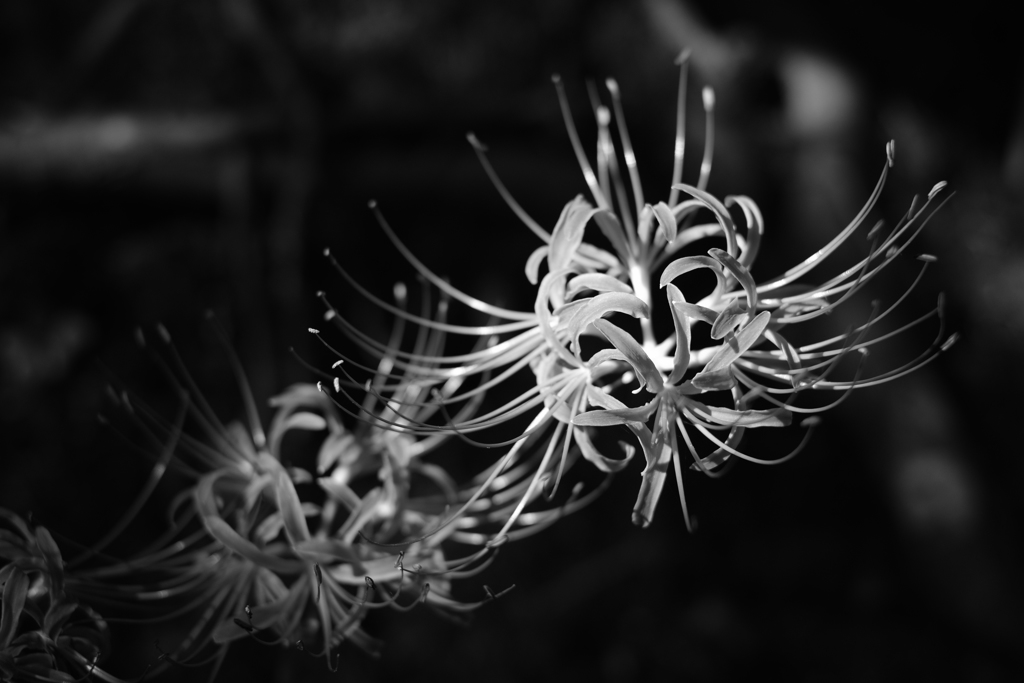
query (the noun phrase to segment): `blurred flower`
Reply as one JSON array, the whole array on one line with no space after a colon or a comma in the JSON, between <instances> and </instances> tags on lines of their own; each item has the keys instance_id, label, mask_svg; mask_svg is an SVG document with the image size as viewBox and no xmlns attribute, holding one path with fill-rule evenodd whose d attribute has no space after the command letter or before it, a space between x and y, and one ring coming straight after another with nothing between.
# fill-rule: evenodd
<instances>
[{"instance_id":1,"label":"blurred flower","mask_svg":"<svg viewBox=\"0 0 1024 683\"><path fill-rule=\"evenodd\" d=\"M380 645L360 627L369 611L388 607L405 611L422 602L439 610L460 612L483 603L459 601L451 595L451 579L473 573L473 566L486 552L452 562L441 545L452 531L441 519L456 498L455 486L442 468L415 461L426 444L393 432L348 431L333 403L313 384L294 385L269 401L276 414L265 433L239 363L231 356L247 408L247 423L221 424L174 351L167 331L160 327L161 358L183 401L179 417L171 424L140 401L114 394L116 400L162 449L153 477L173 468L195 482L175 498L171 512L173 527L165 539L125 562L103 559L99 566L79 573L88 591L121 607L149 606L156 622L191 613L198 618L182 644L161 659L187 665L202 664L211 648L218 667L229 642L245 637L325 656L333 669L332 651L347 640L374 654ZM297 433L323 436L310 453L308 438L295 440L304 447L294 460L287 459L288 441ZM403 411L365 405L380 420L400 420ZM190 436L185 424L191 419L204 437ZM316 461L317 479L300 465Z\"/></svg>"},{"instance_id":2,"label":"blurred flower","mask_svg":"<svg viewBox=\"0 0 1024 683\"><path fill-rule=\"evenodd\" d=\"M681 183L685 150L687 58L681 57L673 172L668 199L652 205L645 200L616 82L607 80L611 108L592 98L598 133L595 166L581 145L561 82L555 81L568 133L590 195L569 201L550 233L529 216L500 181L477 138L468 136L489 176L514 213L542 242L525 264L527 280L537 287L534 311L512 311L475 299L436 275L405 247L372 202L371 207L386 235L426 281L457 302L492 317L488 325L451 325L385 302L363 288L331 257L340 274L361 294L399 319L420 326L424 333L451 333L477 339L474 352L450 355L424 350L409 354L372 340L327 303L328 315L354 344L378 358L393 356L400 373L385 381L432 388L431 395L394 399L413 413L402 421L367 417L377 428L428 438L454 434L462 438L532 415L518 438L485 446L512 445L476 493L482 495L504 476L528 462L532 473L494 539L523 523L521 516L543 491L552 491L578 452L606 474L622 470L634 453L632 444L622 444L622 457L612 457L594 444L595 428L624 425L647 459L633 520L645 527L652 519L671 462L685 513L681 457L692 459L691 468L715 477L735 458L761 464L780 463L799 452L811 430L789 455L775 461L755 457L737 448L746 429L789 426L795 414L817 414L841 402L802 408L795 400L810 391L846 392L892 380L925 364L954 341L942 331L942 305L902 328L872 337L870 333L909 293L849 332L801 345L790 341L792 327L830 313L904 253L936 209L944 183L937 184L922 202L917 197L904 217L888 232L880 221L868 233L871 248L860 261L817 284L802 281L864 225L881 192L894 159L894 144L888 144L881 178L859 214L826 245L779 276L757 283L751 272L764 232L762 215L754 200L737 194L721 200L707 192L714 138L714 93L704 88L705 146L697 185ZM864 378L860 366L870 347L933 316L941 321L935 342L910 363ZM534 381L517 397L478 416L474 410L450 414L454 407L478 402L482 394L530 368ZM710 293L700 295L700 271L708 271L716 283ZM855 359L853 372L834 380L848 357ZM354 397L338 391L339 406L356 405ZM932 257L923 256L916 285ZM457 381L463 388L438 390ZM657 302L655 281L665 298Z\"/></svg>"},{"instance_id":3,"label":"blurred flower","mask_svg":"<svg viewBox=\"0 0 1024 683\"><path fill-rule=\"evenodd\" d=\"M72 681L94 676L106 681L121 681L96 665L109 650L109 637L106 623L100 615L67 593L62 555L46 528L36 527L34 531L16 515L0 507L0 518L5 523L0 528L0 583L3 587L0 608L0 681Z\"/></svg>"}]
</instances>

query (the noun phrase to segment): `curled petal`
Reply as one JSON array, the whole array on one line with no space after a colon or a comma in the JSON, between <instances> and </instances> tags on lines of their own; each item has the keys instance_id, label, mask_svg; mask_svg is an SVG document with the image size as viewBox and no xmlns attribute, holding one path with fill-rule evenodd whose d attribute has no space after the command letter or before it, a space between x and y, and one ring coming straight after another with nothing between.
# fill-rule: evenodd
<instances>
[{"instance_id":1,"label":"curled petal","mask_svg":"<svg viewBox=\"0 0 1024 683\"><path fill-rule=\"evenodd\" d=\"M635 448L623 442L619 442L624 452L624 457L620 459L612 459L601 454L593 444L585 429L575 428L573 432L573 437L579 446L584 458L592 463L601 471L611 473L621 471L631 460L635 452Z\"/></svg>"},{"instance_id":2,"label":"curled petal","mask_svg":"<svg viewBox=\"0 0 1024 683\"><path fill-rule=\"evenodd\" d=\"M713 373L726 368L756 343L761 336L770 319L771 315L769 311L764 311L759 314L737 334L729 336L724 344L708 362L702 372L694 378L694 385L698 387L697 381L702 375Z\"/></svg>"},{"instance_id":3,"label":"curled petal","mask_svg":"<svg viewBox=\"0 0 1024 683\"><path fill-rule=\"evenodd\" d=\"M621 352L636 372L640 380L640 389L647 385L652 393L659 393L663 387L663 381L660 373L651 359L636 340L614 324L604 319L598 319L594 324L615 348Z\"/></svg>"},{"instance_id":4,"label":"curled petal","mask_svg":"<svg viewBox=\"0 0 1024 683\"><path fill-rule=\"evenodd\" d=\"M730 427L777 427L788 426L792 420L792 415L789 411L782 408L771 410L738 410L716 406L710 406L689 398L681 398L681 405L682 410L710 423Z\"/></svg>"}]
</instances>

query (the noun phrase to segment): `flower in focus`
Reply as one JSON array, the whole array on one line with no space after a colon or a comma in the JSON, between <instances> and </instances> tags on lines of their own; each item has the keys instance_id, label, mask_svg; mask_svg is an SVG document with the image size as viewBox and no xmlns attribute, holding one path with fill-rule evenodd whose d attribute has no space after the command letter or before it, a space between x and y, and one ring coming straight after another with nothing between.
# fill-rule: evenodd
<instances>
[{"instance_id":1,"label":"flower in focus","mask_svg":"<svg viewBox=\"0 0 1024 683\"><path fill-rule=\"evenodd\" d=\"M507 501L495 488L509 476L522 483L496 532L478 538L487 543L525 525L524 516L555 488L578 454L609 475L624 469L638 447L647 461L632 518L639 526L650 524L671 464L688 524L682 472L686 468L717 477L736 459L765 465L785 461L800 451L816 422L815 415L839 403L852 390L890 381L929 362L956 339L943 332L942 305L893 332L872 334L908 294L848 332L803 345L792 341L794 327L833 312L905 252L939 206L940 182L888 231L881 221L868 231L869 252L854 265L810 282L826 259L866 223L894 162L894 146L889 143L880 179L859 213L822 248L776 277L758 282L751 273L765 232L762 214L752 198L736 195L719 199L707 191L714 141L714 97L710 88L703 91L706 132L700 173L695 186L681 182L685 151L687 59L681 56L673 171L666 200L651 204L644 196L616 82L606 81L610 107L593 98L598 140L593 164L581 144L561 82L555 80L564 119L589 195L571 199L549 232L518 204L493 170L484 147L472 134L468 137L494 185L517 217L543 242L525 263L526 278L537 289L533 311L508 310L471 297L434 273L402 244L373 202L371 206L383 231L422 278L449 299L490 317L484 325L454 325L382 300L358 284L331 255L333 264L354 289L400 320L420 327L421 336L452 334L476 339L475 351L458 355L423 346L410 354L373 340L327 302L328 316L358 348L379 359L394 358L393 367L378 375L385 387L416 387L416 395L391 395L404 412L402 420L363 416L379 429L426 440L454 436L491 448L510 446L472 495ZM873 346L934 316L941 322L934 342L911 362L865 377L862 363ZM787 427L796 415L806 415L804 437L789 455L775 461L757 457L739 448L747 429ZM483 393L520 375L532 378L527 389L502 405L478 411ZM476 435L512 421L525 424L520 436L507 442L484 443ZM603 428L625 426L631 438L613 453L598 438ZM333 393L338 406L351 412L360 402L341 388L360 385L349 376ZM800 405L798 399L813 392L834 392L839 398L823 405ZM560 510L551 505L540 512L550 518ZM918 280L933 258L924 255ZM367 384L367 395L383 393Z\"/></svg>"}]
</instances>

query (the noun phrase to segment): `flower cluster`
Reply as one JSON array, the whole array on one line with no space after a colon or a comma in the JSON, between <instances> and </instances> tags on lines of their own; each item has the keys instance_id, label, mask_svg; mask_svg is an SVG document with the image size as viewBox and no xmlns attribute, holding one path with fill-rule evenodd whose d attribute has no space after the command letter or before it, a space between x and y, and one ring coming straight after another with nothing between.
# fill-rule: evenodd
<instances>
[{"instance_id":1,"label":"flower cluster","mask_svg":"<svg viewBox=\"0 0 1024 683\"><path fill-rule=\"evenodd\" d=\"M845 333L801 343L798 326L833 312L905 253L939 205L941 182L888 230L881 221L867 231L867 255L835 274L819 276L821 264L868 222L895 157L891 142L877 185L858 214L822 248L776 277L758 282L752 272L764 234L764 217L753 200L740 194L720 199L708 192L714 133L714 95L704 89L705 144L696 184L683 183L687 70L685 56L681 61L673 171L665 201L646 200L615 81L606 82L609 106L593 99L598 141L593 162L581 144L561 82L555 81L570 140L589 193L570 199L549 231L533 219L504 186L476 136L468 137L484 169L511 210L541 242L525 264L525 277L534 292L533 310L513 310L485 302L451 285L409 251L372 202L379 227L422 278L418 309L401 283L386 301L360 285L329 250L326 254L350 287L394 318L388 341L375 339L321 295L329 322L343 332L341 351L317 329L310 329L338 358L319 383L290 386L269 401L274 415L265 431L239 362L229 355L247 409L245 422L222 423L182 363L162 326L152 347L181 401L173 421L127 394L111 391L112 399L140 428L156 461L149 480L119 525L66 568L50 535L5 512L0 537L2 604L0 671L4 679L63 680L90 674L116 681L95 665L105 648L106 623L82 601L152 622L193 615L192 630L156 667L221 662L230 643L245 637L325 657L332 669L343 640L375 653L379 645L362 627L372 610L408 610L421 603L450 614L470 610L498 596L485 586L480 601L460 600L455 584L485 568L501 545L544 528L589 503L640 452L646 461L632 519L640 526L650 525L671 468L689 527L683 479L686 468L717 478L738 460L774 465L798 454L810 436L818 414L840 403L852 390L890 381L929 362L955 340L942 330L942 305L897 329L880 332L880 322L907 298L910 290ZM167 533L129 559L113 559L104 552L148 500L169 470L187 484L172 500ZM863 371L869 348L934 317L940 321L935 339L916 359L875 374ZM773 459L752 455L741 443L747 430L787 427L797 415L805 429L789 455ZM450 464L455 443L501 452L486 468ZM582 457L602 474L566 487L561 483ZM476 326L448 321L453 304L488 318ZM463 351L450 349L449 335L470 340ZM805 402L804 396L832 392L832 400ZM914 287L934 258L925 255Z\"/></svg>"},{"instance_id":2,"label":"flower cluster","mask_svg":"<svg viewBox=\"0 0 1024 683\"><path fill-rule=\"evenodd\" d=\"M162 450L148 485L132 509L140 507L166 471L173 469L193 482L173 499L169 533L150 548L124 561L101 560L95 567L78 571L84 594L95 600L146 612L154 623L190 613L197 617L191 632L173 652L162 652L162 664L197 665L214 660L218 667L230 642L247 637L326 657L332 670L336 665L335 649L346 640L375 655L380 644L361 628L370 611L386 608L405 612L421 603L456 615L497 597L488 588L479 602L463 602L452 595L452 580L476 574L486 563L494 544L453 559L442 544L470 522L471 515L453 525L451 511L466 499L446 471L422 458L442 441L418 439L365 422L348 430L333 403L313 384L294 385L269 401L275 415L265 431L238 362L231 356L247 407L247 423L221 423L178 358L166 329L160 327L158 354L183 403L177 419L171 423L137 399L112 391L111 397ZM362 408L377 421L396 424L425 417L388 404L375 407L371 396ZM412 385L383 386L395 359L386 355L373 383L377 388L411 400L422 388ZM295 440L311 458L288 458ZM92 549L83 561L99 554L109 537Z\"/></svg>"}]
</instances>

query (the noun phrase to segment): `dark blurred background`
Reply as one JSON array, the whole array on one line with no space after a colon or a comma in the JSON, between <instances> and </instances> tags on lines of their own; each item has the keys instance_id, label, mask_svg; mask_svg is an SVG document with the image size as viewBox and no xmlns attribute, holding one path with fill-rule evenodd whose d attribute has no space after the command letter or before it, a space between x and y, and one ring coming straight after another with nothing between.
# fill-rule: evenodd
<instances>
[{"instance_id":1,"label":"dark blurred background","mask_svg":"<svg viewBox=\"0 0 1024 683\"><path fill-rule=\"evenodd\" d=\"M463 137L471 129L490 147L492 161L517 200L542 224L551 227L563 204L585 188L566 136L549 76L562 74L585 141L594 139L585 83L618 79L648 198L664 200L671 171L678 52L692 47L687 180L696 179L703 126L699 87L717 90L717 138L711 191L753 196L768 221L765 251L753 272L760 280L778 274L828 241L860 209L885 161L884 142L897 139L896 165L877 214L893 221L941 179L957 193L921 236L918 247L833 323L839 330L868 316L871 296L892 302L917 273L916 252L940 259L893 319L906 322L929 309L944 289L950 326L963 336L953 349L916 375L859 393L832 413L801 457L779 468L741 466L723 480L687 479L699 530L687 535L674 495L666 495L652 528L640 531L628 522L641 468L636 462L591 509L507 549L480 582L517 588L460 627L424 610L376 617L367 626L386 643L380 661L342 647L340 665L344 680L657 680L726 681L781 674L794 681L1021 680L1023 635L1021 587L1024 460L1012 431L1021 421L1019 390L1024 374L1024 56L1006 5L984 0L929 13L878 0L831 7L805 1L569 0L557 3L370 0L48 0L0 5L0 504L85 544L115 522L148 474L147 463L98 421L108 383L126 385L171 417L177 404L134 330L164 323L210 401L226 419L242 416L238 387L203 313L212 309L244 364L260 403L292 382L315 379L288 350L324 368L332 360L305 331L322 319L317 289L381 339L388 319L351 291L321 257L324 246L378 295L412 273L382 236L365 205L373 197L414 253L465 291L512 308L533 305L522 267L537 242L500 200ZM221 680L332 680L322 660L242 642L228 658ZM148 632L118 628L110 670L134 678L158 655ZM871 354L878 373L910 359L935 336L932 321ZM159 529L161 508L153 504L129 533L137 538ZM754 438L752 448L788 450Z\"/></svg>"}]
</instances>

